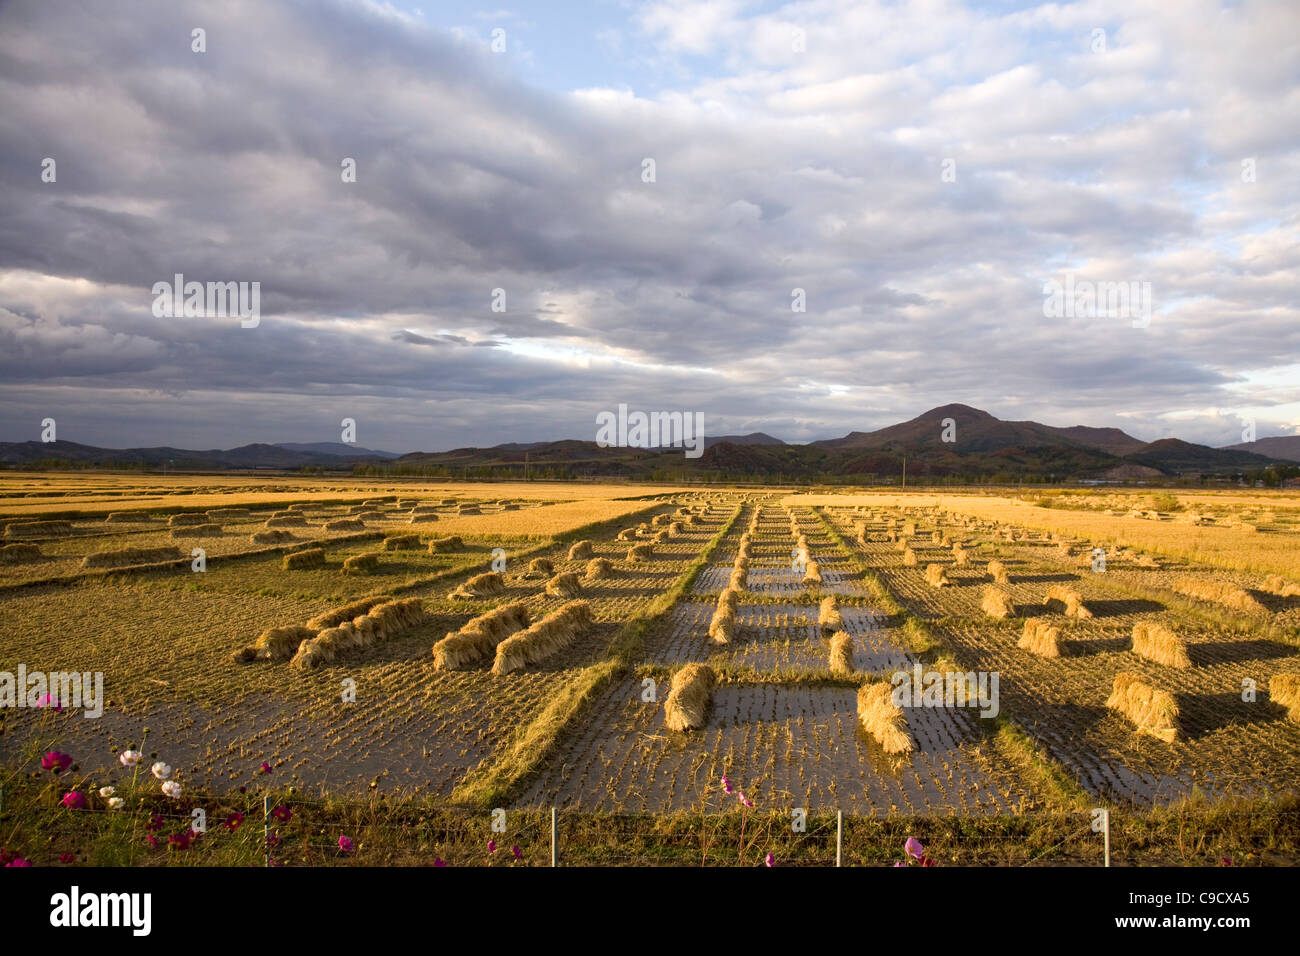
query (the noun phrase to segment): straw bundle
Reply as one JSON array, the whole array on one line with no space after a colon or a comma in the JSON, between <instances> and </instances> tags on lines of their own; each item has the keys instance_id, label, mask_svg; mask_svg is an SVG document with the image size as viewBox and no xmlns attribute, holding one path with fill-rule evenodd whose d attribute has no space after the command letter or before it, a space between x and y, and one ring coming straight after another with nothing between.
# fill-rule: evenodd
<instances>
[{"instance_id":1,"label":"straw bundle","mask_svg":"<svg viewBox=\"0 0 1300 956\"><path fill-rule=\"evenodd\" d=\"M40 559L42 555L39 547L34 544L14 544L0 545L0 564L9 564L32 560Z\"/></svg>"},{"instance_id":2,"label":"straw bundle","mask_svg":"<svg viewBox=\"0 0 1300 956\"><path fill-rule=\"evenodd\" d=\"M926 582L932 586L938 588L949 585L951 583L947 577L946 572L943 566L935 563L932 563L927 565L926 574Z\"/></svg>"},{"instance_id":3,"label":"straw bundle","mask_svg":"<svg viewBox=\"0 0 1300 956\"><path fill-rule=\"evenodd\" d=\"M464 548L462 539L458 536L446 536L448 537L436 538L431 540L427 549L429 554L458 552Z\"/></svg>"},{"instance_id":4,"label":"straw bundle","mask_svg":"<svg viewBox=\"0 0 1300 956\"><path fill-rule=\"evenodd\" d=\"M283 555L282 570L297 570L324 567L326 563L324 550L320 548L310 548Z\"/></svg>"},{"instance_id":5,"label":"straw bundle","mask_svg":"<svg viewBox=\"0 0 1300 956\"><path fill-rule=\"evenodd\" d=\"M842 629L844 625L835 595L828 595L820 601L818 623L820 628L825 632L830 633Z\"/></svg>"},{"instance_id":6,"label":"straw bundle","mask_svg":"<svg viewBox=\"0 0 1300 956\"><path fill-rule=\"evenodd\" d=\"M305 516L295 513L293 514L269 517L263 524L263 527L268 529L282 527L305 526L307 522Z\"/></svg>"},{"instance_id":7,"label":"straw bundle","mask_svg":"<svg viewBox=\"0 0 1300 956\"><path fill-rule=\"evenodd\" d=\"M264 660L277 661L291 658L302 642L312 639L317 635L318 630L309 626L271 627L261 633L254 643L233 655L237 662L250 662L256 660Z\"/></svg>"},{"instance_id":8,"label":"straw bundle","mask_svg":"<svg viewBox=\"0 0 1300 956\"><path fill-rule=\"evenodd\" d=\"M161 547L157 548L130 548L95 552L85 555L80 566L87 569L124 567L178 560L182 558L180 551L173 547Z\"/></svg>"},{"instance_id":9,"label":"straw bundle","mask_svg":"<svg viewBox=\"0 0 1300 956\"><path fill-rule=\"evenodd\" d=\"M134 512L110 512L105 519L105 523L134 523L147 522L157 520L152 516L147 514Z\"/></svg>"},{"instance_id":10,"label":"straw bundle","mask_svg":"<svg viewBox=\"0 0 1300 956\"><path fill-rule=\"evenodd\" d=\"M1180 577L1174 581L1172 587L1177 592L1209 602L1217 603L1234 610L1250 613L1266 613L1267 609L1245 590L1228 582L1213 581L1189 577Z\"/></svg>"},{"instance_id":11,"label":"straw bundle","mask_svg":"<svg viewBox=\"0 0 1300 956\"><path fill-rule=\"evenodd\" d=\"M497 645L492 672L498 675L510 673L526 666L540 663L568 646L594 622L590 605L584 601L572 601Z\"/></svg>"},{"instance_id":12,"label":"straw bundle","mask_svg":"<svg viewBox=\"0 0 1300 956\"><path fill-rule=\"evenodd\" d=\"M819 587L823 582L820 566L818 562L810 559L807 563L804 575L802 581L804 587L812 588Z\"/></svg>"},{"instance_id":13,"label":"straw bundle","mask_svg":"<svg viewBox=\"0 0 1300 956\"><path fill-rule=\"evenodd\" d=\"M485 572L468 579L450 593L449 597L453 599L476 599L501 594L505 589L504 581L501 574L496 572Z\"/></svg>"},{"instance_id":14,"label":"straw bundle","mask_svg":"<svg viewBox=\"0 0 1300 956\"><path fill-rule=\"evenodd\" d=\"M829 659L829 667L832 673L838 676L848 676L854 672L853 657L854 644L852 636L843 630L839 630L831 636Z\"/></svg>"},{"instance_id":15,"label":"straw bundle","mask_svg":"<svg viewBox=\"0 0 1300 956\"><path fill-rule=\"evenodd\" d=\"M168 527L172 528L185 527L205 524L208 523L205 515L199 514L178 514L170 517L168 521Z\"/></svg>"},{"instance_id":16,"label":"straw bundle","mask_svg":"<svg viewBox=\"0 0 1300 956\"><path fill-rule=\"evenodd\" d=\"M546 583L545 592L548 596L570 599L578 598L582 593L582 588L577 574L572 572L566 572L554 576Z\"/></svg>"},{"instance_id":17,"label":"straw bundle","mask_svg":"<svg viewBox=\"0 0 1300 956\"><path fill-rule=\"evenodd\" d=\"M418 534L398 534L388 536L383 540L384 551L411 550L418 550L421 546L421 542Z\"/></svg>"},{"instance_id":18,"label":"straw bundle","mask_svg":"<svg viewBox=\"0 0 1300 956\"><path fill-rule=\"evenodd\" d=\"M1014 605L1010 597L1006 592L994 587L987 587L984 592L980 608L989 616L999 619L1006 619L1015 615Z\"/></svg>"},{"instance_id":19,"label":"straw bundle","mask_svg":"<svg viewBox=\"0 0 1300 956\"><path fill-rule=\"evenodd\" d=\"M634 528L628 528L619 532L616 540L621 541L626 541L635 540L637 536L637 530Z\"/></svg>"},{"instance_id":20,"label":"straw bundle","mask_svg":"<svg viewBox=\"0 0 1300 956\"><path fill-rule=\"evenodd\" d=\"M531 621L526 606L523 602L514 602L496 608L470 620L457 631L448 633L444 638L433 645L432 652L435 669L460 669L493 657L498 645L513 634L528 627Z\"/></svg>"},{"instance_id":21,"label":"straw bundle","mask_svg":"<svg viewBox=\"0 0 1300 956\"><path fill-rule=\"evenodd\" d=\"M345 559L342 566L342 572L346 574L359 574L370 573L378 570L380 554L375 552L371 552L351 556Z\"/></svg>"},{"instance_id":22,"label":"straw bundle","mask_svg":"<svg viewBox=\"0 0 1300 956\"><path fill-rule=\"evenodd\" d=\"M902 551L902 562L904 566L913 567L918 566L918 557L912 548L908 547Z\"/></svg>"},{"instance_id":23,"label":"straw bundle","mask_svg":"<svg viewBox=\"0 0 1300 956\"><path fill-rule=\"evenodd\" d=\"M584 539L573 544L568 551L567 559L572 561L579 560L585 560L594 557L594 550L592 542Z\"/></svg>"},{"instance_id":24,"label":"straw bundle","mask_svg":"<svg viewBox=\"0 0 1300 956\"><path fill-rule=\"evenodd\" d=\"M1017 646L1022 649L1044 657L1057 658L1061 656L1060 647L1060 630L1045 619L1035 617L1026 619L1022 633Z\"/></svg>"},{"instance_id":25,"label":"straw bundle","mask_svg":"<svg viewBox=\"0 0 1300 956\"><path fill-rule=\"evenodd\" d=\"M654 552L653 545L646 543L635 545L628 551L626 561L634 563L652 560L654 556Z\"/></svg>"},{"instance_id":26,"label":"straw bundle","mask_svg":"<svg viewBox=\"0 0 1300 956\"><path fill-rule=\"evenodd\" d=\"M1054 606L1059 604L1062 608L1065 616L1080 619L1091 619L1094 615L1083 603L1081 596L1078 592L1062 585L1054 585L1049 588L1043 604Z\"/></svg>"},{"instance_id":27,"label":"straw bundle","mask_svg":"<svg viewBox=\"0 0 1300 956\"><path fill-rule=\"evenodd\" d=\"M1279 575L1274 574L1266 577L1261 587L1262 590L1280 597L1287 597L1300 596L1300 586L1283 578Z\"/></svg>"},{"instance_id":28,"label":"straw bundle","mask_svg":"<svg viewBox=\"0 0 1300 956\"><path fill-rule=\"evenodd\" d=\"M1300 674L1294 673L1279 673L1271 678L1269 684L1269 694L1272 701L1288 709L1288 719L1294 722L1300 722Z\"/></svg>"},{"instance_id":29,"label":"straw bundle","mask_svg":"<svg viewBox=\"0 0 1300 956\"><path fill-rule=\"evenodd\" d=\"M968 566L969 562L968 552L959 544L954 544L953 549L954 562L955 566L964 567Z\"/></svg>"},{"instance_id":30,"label":"straw bundle","mask_svg":"<svg viewBox=\"0 0 1300 956\"><path fill-rule=\"evenodd\" d=\"M1132 650L1140 656L1167 666L1179 668L1189 668L1193 665L1187 652L1185 641L1167 628L1155 622L1138 621L1134 626L1132 634Z\"/></svg>"},{"instance_id":31,"label":"straw bundle","mask_svg":"<svg viewBox=\"0 0 1300 956\"><path fill-rule=\"evenodd\" d=\"M987 565L987 571L994 584L1009 584L1009 578L1005 566L999 560L990 560Z\"/></svg>"},{"instance_id":32,"label":"straw bundle","mask_svg":"<svg viewBox=\"0 0 1300 956\"><path fill-rule=\"evenodd\" d=\"M408 598L377 605L365 614L335 627L323 630L312 639L303 641L290 663L294 669L309 669L324 663L333 662L339 653L370 646L423 623L426 619L421 598Z\"/></svg>"},{"instance_id":33,"label":"straw bundle","mask_svg":"<svg viewBox=\"0 0 1300 956\"><path fill-rule=\"evenodd\" d=\"M530 563L528 569L522 577L529 579L548 577L554 574L554 566L550 560L543 558L534 558Z\"/></svg>"},{"instance_id":34,"label":"straw bundle","mask_svg":"<svg viewBox=\"0 0 1300 956\"><path fill-rule=\"evenodd\" d=\"M673 676L670 691L664 705L665 725L669 730L683 732L703 727L710 700L711 692L716 684L716 675L708 665L699 663L690 663L679 669Z\"/></svg>"},{"instance_id":35,"label":"straw bundle","mask_svg":"<svg viewBox=\"0 0 1300 956\"><path fill-rule=\"evenodd\" d=\"M332 609L314 617L306 622L306 627L314 631L318 631L337 626L343 622L352 620L367 613L376 606L393 601L391 595L377 595L360 599L345 605Z\"/></svg>"},{"instance_id":36,"label":"straw bundle","mask_svg":"<svg viewBox=\"0 0 1300 956\"><path fill-rule=\"evenodd\" d=\"M597 580L609 578L613 576L613 565L608 559L602 558L593 558L586 567L585 576L586 580Z\"/></svg>"},{"instance_id":37,"label":"straw bundle","mask_svg":"<svg viewBox=\"0 0 1300 956\"><path fill-rule=\"evenodd\" d=\"M1148 734L1169 743L1177 740L1179 711L1178 705L1172 694L1157 689L1142 682L1139 676L1131 673L1121 672L1115 676L1112 693L1106 702L1106 707L1116 710L1136 725L1138 732Z\"/></svg>"},{"instance_id":38,"label":"straw bundle","mask_svg":"<svg viewBox=\"0 0 1300 956\"><path fill-rule=\"evenodd\" d=\"M328 521L323 526L325 531L358 531L366 529L364 521L358 518L340 518Z\"/></svg>"},{"instance_id":39,"label":"straw bundle","mask_svg":"<svg viewBox=\"0 0 1300 956\"><path fill-rule=\"evenodd\" d=\"M892 697L892 684L885 682L875 682L862 685L859 689L857 697L857 707L858 719L864 730L878 741L886 753L895 754L912 751L914 744L906 729L906 721L902 709L894 704Z\"/></svg>"}]
</instances>

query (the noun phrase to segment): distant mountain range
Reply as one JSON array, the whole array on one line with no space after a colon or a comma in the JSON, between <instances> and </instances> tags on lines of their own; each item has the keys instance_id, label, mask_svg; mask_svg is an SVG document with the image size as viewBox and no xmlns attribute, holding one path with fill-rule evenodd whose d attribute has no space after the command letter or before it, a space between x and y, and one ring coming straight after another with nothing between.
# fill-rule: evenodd
<instances>
[{"instance_id":1,"label":"distant mountain range","mask_svg":"<svg viewBox=\"0 0 1300 956\"><path fill-rule=\"evenodd\" d=\"M134 467L198 471L241 469L293 470L308 467L337 471L458 477L615 477L670 480L703 477L723 480L900 482L905 459L909 480L996 481L1138 480L1206 476L1227 477L1258 472L1269 466L1300 462L1300 437L1263 438L1253 444L1216 448L1169 438L1147 443L1114 428L1048 426L1032 421L1003 421L984 411L960 404L948 404L896 425L805 444L789 444L762 432L706 438L700 458L686 458L681 449L600 447L594 441L570 440L515 443L400 455L337 443L252 444L233 449L197 451L166 447L113 450L67 442L0 443L0 463L13 467L56 461L79 466Z\"/></svg>"}]
</instances>

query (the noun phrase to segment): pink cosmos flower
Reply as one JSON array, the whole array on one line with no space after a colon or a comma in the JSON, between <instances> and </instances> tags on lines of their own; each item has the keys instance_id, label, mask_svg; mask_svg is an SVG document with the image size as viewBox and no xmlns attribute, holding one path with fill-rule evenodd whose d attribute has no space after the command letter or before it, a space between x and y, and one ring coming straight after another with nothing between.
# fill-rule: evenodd
<instances>
[{"instance_id":1,"label":"pink cosmos flower","mask_svg":"<svg viewBox=\"0 0 1300 956\"><path fill-rule=\"evenodd\" d=\"M230 814L224 822L223 826L230 831L236 830L243 822L244 816L241 812L235 811Z\"/></svg>"},{"instance_id":2,"label":"pink cosmos flower","mask_svg":"<svg viewBox=\"0 0 1300 956\"><path fill-rule=\"evenodd\" d=\"M774 857L772 853L768 852L765 858L765 865L770 868L774 866Z\"/></svg>"},{"instance_id":3,"label":"pink cosmos flower","mask_svg":"<svg viewBox=\"0 0 1300 956\"><path fill-rule=\"evenodd\" d=\"M260 766L259 770L263 774L267 774L271 773L273 769L269 763L263 762Z\"/></svg>"},{"instance_id":4,"label":"pink cosmos flower","mask_svg":"<svg viewBox=\"0 0 1300 956\"><path fill-rule=\"evenodd\" d=\"M353 841L346 836L340 835L338 839L338 845L341 851L346 853L354 851L354 846Z\"/></svg>"},{"instance_id":5,"label":"pink cosmos flower","mask_svg":"<svg viewBox=\"0 0 1300 956\"><path fill-rule=\"evenodd\" d=\"M754 803L750 799L745 796L743 792L738 792L738 797L741 804L747 807L753 807Z\"/></svg>"},{"instance_id":6,"label":"pink cosmos flower","mask_svg":"<svg viewBox=\"0 0 1300 956\"><path fill-rule=\"evenodd\" d=\"M146 840L151 848L156 849L159 844L157 837L152 833L146 833Z\"/></svg>"},{"instance_id":7,"label":"pink cosmos flower","mask_svg":"<svg viewBox=\"0 0 1300 956\"><path fill-rule=\"evenodd\" d=\"M288 806L280 805L273 810L271 815L281 822L288 822L292 817L292 812Z\"/></svg>"},{"instance_id":8,"label":"pink cosmos flower","mask_svg":"<svg viewBox=\"0 0 1300 956\"><path fill-rule=\"evenodd\" d=\"M522 859L522 852L520 847L517 844L512 847L512 854L515 859Z\"/></svg>"},{"instance_id":9,"label":"pink cosmos flower","mask_svg":"<svg viewBox=\"0 0 1300 956\"><path fill-rule=\"evenodd\" d=\"M489 840L487 845L488 851L491 855L496 852L497 846L494 840Z\"/></svg>"},{"instance_id":10,"label":"pink cosmos flower","mask_svg":"<svg viewBox=\"0 0 1300 956\"><path fill-rule=\"evenodd\" d=\"M894 867L906 867L907 864L903 861L898 861L893 864Z\"/></svg>"},{"instance_id":11,"label":"pink cosmos flower","mask_svg":"<svg viewBox=\"0 0 1300 956\"><path fill-rule=\"evenodd\" d=\"M12 867L30 867L31 865L30 861L20 857L15 857L12 861L5 864L5 868Z\"/></svg>"},{"instance_id":12,"label":"pink cosmos flower","mask_svg":"<svg viewBox=\"0 0 1300 956\"><path fill-rule=\"evenodd\" d=\"M725 793L729 794L733 792L733 786L727 777L724 774L721 779L721 782Z\"/></svg>"},{"instance_id":13,"label":"pink cosmos flower","mask_svg":"<svg viewBox=\"0 0 1300 956\"><path fill-rule=\"evenodd\" d=\"M70 755L57 751L46 752L41 761L42 768L57 774L61 772L71 765L72 759Z\"/></svg>"},{"instance_id":14,"label":"pink cosmos flower","mask_svg":"<svg viewBox=\"0 0 1300 956\"><path fill-rule=\"evenodd\" d=\"M69 864L75 862L75 854L66 852L61 854L60 853L59 861L64 864Z\"/></svg>"},{"instance_id":15,"label":"pink cosmos flower","mask_svg":"<svg viewBox=\"0 0 1300 956\"><path fill-rule=\"evenodd\" d=\"M446 863L439 857L435 857L434 867L445 867Z\"/></svg>"},{"instance_id":16,"label":"pink cosmos flower","mask_svg":"<svg viewBox=\"0 0 1300 956\"><path fill-rule=\"evenodd\" d=\"M909 837L905 844L905 852L910 856L918 860L922 858L924 854L924 850L922 844L913 837Z\"/></svg>"},{"instance_id":17,"label":"pink cosmos flower","mask_svg":"<svg viewBox=\"0 0 1300 956\"><path fill-rule=\"evenodd\" d=\"M194 836L193 830L187 830L182 833L171 835L168 839L169 845L173 846L180 850L187 850Z\"/></svg>"},{"instance_id":18,"label":"pink cosmos flower","mask_svg":"<svg viewBox=\"0 0 1300 956\"><path fill-rule=\"evenodd\" d=\"M62 798L62 804L69 809L76 810L84 808L87 802L85 795L78 791L71 791Z\"/></svg>"},{"instance_id":19,"label":"pink cosmos flower","mask_svg":"<svg viewBox=\"0 0 1300 956\"><path fill-rule=\"evenodd\" d=\"M57 712L62 712L63 708L57 697L47 693L40 696L37 700L35 706L38 708L44 708L48 707L53 709Z\"/></svg>"}]
</instances>

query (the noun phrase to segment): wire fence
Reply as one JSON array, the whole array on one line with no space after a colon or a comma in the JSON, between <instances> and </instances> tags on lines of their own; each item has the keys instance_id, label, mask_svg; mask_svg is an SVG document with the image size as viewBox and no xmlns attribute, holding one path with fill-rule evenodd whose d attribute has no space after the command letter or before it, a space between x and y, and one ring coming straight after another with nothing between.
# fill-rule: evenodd
<instances>
[{"instance_id":1,"label":"wire fence","mask_svg":"<svg viewBox=\"0 0 1300 956\"><path fill-rule=\"evenodd\" d=\"M141 797L127 809L110 809L95 799L73 809L52 800L22 808L21 819L29 823L20 856L33 864L289 866L368 865L431 866L1036 866L1185 863L1211 865L1295 861L1300 822L1294 809L1277 809L1270 814L1186 808L1163 815L1112 808L991 815L860 816L833 811L742 810L714 813L617 814L544 807L482 810L375 799L349 801L269 793L187 798L184 802ZM0 841L13 836L15 814L0 803ZM19 849L4 849L10 859L19 856Z\"/></svg>"}]
</instances>

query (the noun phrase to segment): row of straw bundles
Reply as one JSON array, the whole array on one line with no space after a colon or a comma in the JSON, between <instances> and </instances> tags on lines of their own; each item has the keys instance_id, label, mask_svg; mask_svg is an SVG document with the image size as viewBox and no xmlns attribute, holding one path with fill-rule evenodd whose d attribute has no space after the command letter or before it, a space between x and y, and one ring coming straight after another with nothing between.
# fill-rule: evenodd
<instances>
[{"instance_id":1,"label":"row of straw bundles","mask_svg":"<svg viewBox=\"0 0 1300 956\"><path fill-rule=\"evenodd\" d=\"M395 599L390 595L372 595L322 613L306 622L306 627L318 631L333 627L367 613L372 609L382 604L389 603Z\"/></svg>"},{"instance_id":2,"label":"row of straw bundles","mask_svg":"<svg viewBox=\"0 0 1300 956\"><path fill-rule=\"evenodd\" d=\"M820 601L818 623L821 630L825 633L832 633L843 628L844 624L842 616L838 606L836 595L827 595Z\"/></svg>"},{"instance_id":3,"label":"row of straw bundles","mask_svg":"<svg viewBox=\"0 0 1300 956\"><path fill-rule=\"evenodd\" d=\"M851 675L854 671L853 658L854 644L852 636L843 630L838 630L831 636L829 655L829 668L833 675L840 676Z\"/></svg>"},{"instance_id":4,"label":"row of straw bundles","mask_svg":"<svg viewBox=\"0 0 1300 956\"><path fill-rule=\"evenodd\" d=\"M1119 712L1135 724L1139 732L1151 735L1166 742L1173 742L1178 736L1179 707L1173 695L1144 683L1138 675L1126 672L1115 675L1112 693L1104 705Z\"/></svg>"},{"instance_id":5,"label":"row of straw bundles","mask_svg":"<svg viewBox=\"0 0 1300 956\"><path fill-rule=\"evenodd\" d=\"M1292 673L1279 673L1271 678L1269 685L1269 694L1272 702L1288 709L1288 719L1294 722L1300 722L1300 674Z\"/></svg>"},{"instance_id":6,"label":"row of straw bundles","mask_svg":"<svg viewBox=\"0 0 1300 956\"><path fill-rule=\"evenodd\" d=\"M300 570L324 567L326 563L324 550L320 548L309 548L285 554L282 559L282 570Z\"/></svg>"},{"instance_id":7,"label":"row of straw bundles","mask_svg":"<svg viewBox=\"0 0 1300 956\"><path fill-rule=\"evenodd\" d=\"M325 531L356 531L365 530L365 522L359 518L338 518L327 522L323 525Z\"/></svg>"},{"instance_id":8,"label":"row of straw bundles","mask_svg":"<svg viewBox=\"0 0 1300 956\"><path fill-rule=\"evenodd\" d=\"M1167 666L1179 668L1190 668L1192 664L1184 641L1173 632L1160 624L1153 622L1139 621L1134 626L1132 634L1132 650L1140 656Z\"/></svg>"},{"instance_id":9,"label":"row of straw bundles","mask_svg":"<svg viewBox=\"0 0 1300 956\"><path fill-rule=\"evenodd\" d=\"M53 520L42 521L22 521L9 523L5 529L5 537L12 538L54 536L63 536L72 534L72 526L69 521Z\"/></svg>"},{"instance_id":10,"label":"row of straw bundles","mask_svg":"<svg viewBox=\"0 0 1300 956\"><path fill-rule=\"evenodd\" d=\"M708 633L711 641L716 644L729 644L735 635L737 610L740 596L740 590L729 587L721 592L720 596L709 626Z\"/></svg>"},{"instance_id":11,"label":"row of straw bundles","mask_svg":"<svg viewBox=\"0 0 1300 956\"><path fill-rule=\"evenodd\" d=\"M202 524L175 528L170 531L170 538L177 539L219 537L223 535L223 527L218 524L206 523Z\"/></svg>"},{"instance_id":12,"label":"row of straw bundles","mask_svg":"<svg viewBox=\"0 0 1300 956\"><path fill-rule=\"evenodd\" d=\"M471 619L456 632L450 632L432 647L435 669L460 669L493 657L499 644L511 635L528 627L531 621L525 602L513 602L501 606Z\"/></svg>"},{"instance_id":13,"label":"row of straw bundles","mask_svg":"<svg viewBox=\"0 0 1300 956\"><path fill-rule=\"evenodd\" d=\"M526 666L540 663L568 646L593 623L592 609L587 602L579 600L570 602L498 644L492 672L498 675L510 673Z\"/></svg>"},{"instance_id":14,"label":"row of straw bundles","mask_svg":"<svg viewBox=\"0 0 1300 956\"><path fill-rule=\"evenodd\" d=\"M665 725L669 730L683 732L703 727L709 704L711 693L717 682L715 673L708 665L700 663L688 663L673 675L670 691L664 705Z\"/></svg>"},{"instance_id":15,"label":"row of straw bundles","mask_svg":"<svg viewBox=\"0 0 1300 956\"><path fill-rule=\"evenodd\" d=\"M1023 631L1017 645L1020 648L1043 657L1057 658L1061 656L1060 643L1060 629L1043 618L1033 617L1025 620Z\"/></svg>"},{"instance_id":16,"label":"row of straw bundles","mask_svg":"<svg viewBox=\"0 0 1300 956\"><path fill-rule=\"evenodd\" d=\"M505 586L502 575L497 572L486 572L474 576L461 584L449 594L450 598L455 600L470 599L476 599L498 595L504 592Z\"/></svg>"},{"instance_id":17,"label":"row of straw bundles","mask_svg":"<svg viewBox=\"0 0 1300 956\"><path fill-rule=\"evenodd\" d=\"M1266 613L1267 609L1245 590L1233 584L1190 577L1180 577L1175 580L1172 586L1175 591L1205 601L1220 604L1231 609L1251 613Z\"/></svg>"},{"instance_id":18,"label":"row of straw bundles","mask_svg":"<svg viewBox=\"0 0 1300 956\"><path fill-rule=\"evenodd\" d=\"M1004 591L995 587L987 587L984 592L981 607L986 615L999 619L1006 619L1015 615L1015 608L1010 596Z\"/></svg>"},{"instance_id":19,"label":"row of straw bundles","mask_svg":"<svg viewBox=\"0 0 1300 956\"><path fill-rule=\"evenodd\" d=\"M569 561L586 560L594 557L594 550L593 543L589 540L585 539L574 543L569 549L567 557Z\"/></svg>"},{"instance_id":20,"label":"row of straw bundles","mask_svg":"<svg viewBox=\"0 0 1300 956\"><path fill-rule=\"evenodd\" d=\"M906 721L902 709L895 704L892 698L893 686L887 682L873 682L860 686L857 697L857 711L859 721L864 730L878 741L886 753L895 754L912 751L914 744L906 729Z\"/></svg>"},{"instance_id":21,"label":"row of straw bundles","mask_svg":"<svg viewBox=\"0 0 1300 956\"><path fill-rule=\"evenodd\" d=\"M42 554L38 545L14 543L0 546L0 564L9 564L40 559Z\"/></svg>"},{"instance_id":22,"label":"row of straw bundles","mask_svg":"<svg viewBox=\"0 0 1300 956\"><path fill-rule=\"evenodd\" d=\"M428 550L429 554L460 552L464 547L463 539L459 536L452 535L439 538L430 539Z\"/></svg>"},{"instance_id":23,"label":"row of straw bundles","mask_svg":"<svg viewBox=\"0 0 1300 956\"><path fill-rule=\"evenodd\" d=\"M298 625L267 628L258 637L256 641L235 654L235 661L246 662L257 660L281 661L291 658L302 643L315 637L319 633L320 628Z\"/></svg>"},{"instance_id":24,"label":"row of straw bundles","mask_svg":"<svg viewBox=\"0 0 1300 956\"><path fill-rule=\"evenodd\" d=\"M569 600L579 597L582 593L582 587L577 574L573 572L566 572L554 575L546 584L545 592L548 596L557 597Z\"/></svg>"},{"instance_id":25,"label":"row of straw bundles","mask_svg":"<svg viewBox=\"0 0 1300 956\"><path fill-rule=\"evenodd\" d=\"M1001 561L995 560L990 560L987 565L987 571L995 584L1010 584L1006 568Z\"/></svg>"},{"instance_id":26,"label":"row of straw bundles","mask_svg":"<svg viewBox=\"0 0 1300 956\"><path fill-rule=\"evenodd\" d=\"M255 544L278 544L283 542L296 540L292 533L283 529L272 529L255 532L250 536L250 541Z\"/></svg>"},{"instance_id":27,"label":"row of straw bundles","mask_svg":"<svg viewBox=\"0 0 1300 956\"><path fill-rule=\"evenodd\" d=\"M554 573L554 568L553 564L550 560L543 558L535 558L531 560L527 571L521 576L526 579L534 579L548 577Z\"/></svg>"},{"instance_id":28,"label":"row of straw bundles","mask_svg":"<svg viewBox=\"0 0 1300 956\"><path fill-rule=\"evenodd\" d=\"M479 505L475 504L460 504L457 509L457 514L462 516L473 515L477 515L481 514L481 509Z\"/></svg>"},{"instance_id":29,"label":"row of straw bundles","mask_svg":"<svg viewBox=\"0 0 1300 956\"><path fill-rule=\"evenodd\" d=\"M636 544L628 550L627 561L631 563L635 563L649 561L654 558L654 552L653 545L648 543Z\"/></svg>"},{"instance_id":30,"label":"row of straw bundles","mask_svg":"<svg viewBox=\"0 0 1300 956\"><path fill-rule=\"evenodd\" d=\"M290 663L293 668L309 669L324 663L332 662L339 653L352 649L368 647L424 622L426 618L421 598L406 598L378 605L365 614L335 627L323 630L313 638L303 641Z\"/></svg>"},{"instance_id":31,"label":"row of straw bundles","mask_svg":"<svg viewBox=\"0 0 1300 956\"><path fill-rule=\"evenodd\" d=\"M1054 585L1049 588L1044 602L1045 606L1058 604L1062 606L1065 616L1080 619L1091 619L1094 615L1083 603L1081 595L1076 591L1061 585Z\"/></svg>"},{"instance_id":32,"label":"row of straw bundles","mask_svg":"<svg viewBox=\"0 0 1300 956\"><path fill-rule=\"evenodd\" d=\"M85 555L80 566L87 569L124 567L180 560L183 556L176 547L159 547L157 548L129 548L96 552Z\"/></svg>"},{"instance_id":33,"label":"row of straw bundles","mask_svg":"<svg viewBox=\"0 0 1300 956\"><path fill-rule=\"evenodd\" d=\"M345 559L342 566L342 572L346 574L367 574L378 570L380 554L376 552L369 552L351 556Z\"/></svg>"}]
</instances>

